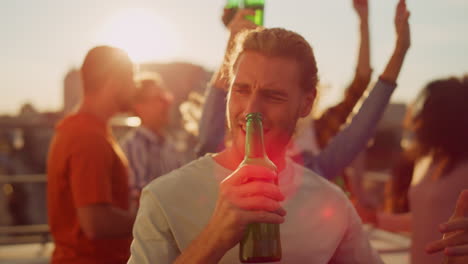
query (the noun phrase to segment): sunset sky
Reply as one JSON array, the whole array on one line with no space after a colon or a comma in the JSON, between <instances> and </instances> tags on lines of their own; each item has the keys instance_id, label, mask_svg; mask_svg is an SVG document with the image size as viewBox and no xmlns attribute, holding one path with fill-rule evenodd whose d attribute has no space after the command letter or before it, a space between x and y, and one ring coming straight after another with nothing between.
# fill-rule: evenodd
<instances>
[{"instance_id":1,"label":"sunset sky","mask_svg":"<svg viewBox=\"0 0 468 264\"><path fill-rule=\"evenodd\" d=\"M228 34L219 20L224 0L131 0L81 0L77 1L61 0L18 0L12 1L0 0L0 55L1 89L0 114L15 114L23 103L31 102L41 111L61 109L63 78L69 69L80 66L87 50L98 44L110 44L124 48L136 61L186 61L199 64L212 71L221 61ZM325 106L340 100L343 89L352 77L355 68L358 40L358 21L353 9L351 0L267 0L265 23L267 27L284 27L299 32L312 44L317 58L321 81L327 87L323 91L321 106ZM412 13L410 20L413 37L413 43L399 80L399 86L393 97L393 101L410 102L425 83L435 78L468 73L468 0L407 0L409 8ZM393 17L397 0L370 0L371 10L371 35L373 79L377 78L385 65L393 49L394 39Z\"/></svg>"}]
</instances>

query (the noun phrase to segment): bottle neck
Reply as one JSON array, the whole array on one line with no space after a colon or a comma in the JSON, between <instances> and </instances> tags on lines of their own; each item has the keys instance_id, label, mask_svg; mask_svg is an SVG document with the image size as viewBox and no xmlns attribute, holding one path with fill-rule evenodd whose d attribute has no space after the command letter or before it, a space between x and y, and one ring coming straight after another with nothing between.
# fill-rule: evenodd
<instances>
[{"instance_id":1,"label":"bottle neck","mask_svg":"<svg viewBox=\"0 0 468 264\"><path fill-rule=\"evenodd\" d=\"M245 158L261 158L266 157L266 154L264 145L263 132L263 128L261 119L257 118L250 118L247 120L246 133L245 156Z\"/></svg>"}]
</instances>

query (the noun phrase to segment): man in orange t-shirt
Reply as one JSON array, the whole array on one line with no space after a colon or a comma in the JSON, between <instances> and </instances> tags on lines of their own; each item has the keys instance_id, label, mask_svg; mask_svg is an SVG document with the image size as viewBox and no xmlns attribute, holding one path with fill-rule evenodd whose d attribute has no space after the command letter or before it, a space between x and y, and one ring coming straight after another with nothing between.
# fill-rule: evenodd
<instances>
[{"instance_id":1,"label":"man in orange t-shirt","mask_svg":"<svg viewBox=\"0 0 468 264\"><path fill-rule=\"evenodd\" d=\"M50 229L55 243L55 248L51 263L60 264L126 263L129 256L129 248L131 241L131 233L135 215L129 208L129 194L127 168L127 161L111 133L108 120L117 113L128 110L131 105L134 92L133 73L133 65L126 53L119 49L102 45L89 51L82 66L81 71L83 83L84 99L77 113L67 117L59 123L50 149L48 163L48 213Z\"/></svg>"}]
</instances>

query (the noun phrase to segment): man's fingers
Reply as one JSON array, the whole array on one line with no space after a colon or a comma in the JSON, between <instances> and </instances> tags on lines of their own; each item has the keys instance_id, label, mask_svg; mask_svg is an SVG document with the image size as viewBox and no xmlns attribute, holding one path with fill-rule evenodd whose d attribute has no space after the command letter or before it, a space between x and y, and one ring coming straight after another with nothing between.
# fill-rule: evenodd
<instances>
[{"instance_id":1,"label":"man's fingers","mask_svg":"<svg viewBox=\"0 0 468 264\"><path fill-rule=\"evenodd\" d=\"M257 25L253 22L249 20L244 24L244 28L247 29L255 29L259 27L258 25Z\"/></svg>"},{"instance_id":2,"label":"man's fingers","mask_svg":"<svg viewBox=\"0 0 468 264\"><path fill-rule=\"evenodd\" d=\"M222 182L222 184L235 185L239 185L244 184L248 182L256 180L270 182L274 182L277 178L276 173L269 169L261 166L250 165L246 165L239 168L235 171Z\"/></svg>"},{"instance_id":3,"label":"man's fingers","mask_svg":"<svg viewBox=\"0 0 468 264\"><path fill-rule=\"evenodd\" d=\"M283 201L285 198L276 184L260 181L253 181L248 183L239 186L233 193L241 197L257 196L262 195L277 201Z\"/></svg>"},{"instance_id":4,"label":"man's fingers","mask_svg":"<svg viewBox=\"0 0 468 264\"><path fill-rule=\"evenodd\" d=\"M357 0L355 3L359 6L367 6L367 0Z\"/></svg>"},{"instance_id":5,"label":"man's fingers","mask_svg":"<svg viewBox=\"0 0 468 264\"><path fill-rule=\"evenodd\" d=\"M403 8L403 4L402 1L399 1L398 5L397 6L397 12L400 13L401 12Z\"/></svg>"},{"instance_id":6,"label":"man's fingers","mask_svg":"<svg viewBox=\"0 0 468 264\"><path fill-rule=\"evenodd\" d=\"M407 9L406 2L403 0L402 0L398 3L397 8L397 17L403 18L408 11Z\"/></svg>"},{"instance_id":7,"label":"man's fingers","mask_svg":"<svg viewBox=\"0 0 468 264\"><path fill-rule=\"evenodd\" d=\"M249 16L254 16L255 14L255 10L251 9L242 9L238 11L234 17L233 22L237 22L245 20L248 20L244 17Z\"/></svg>"},{"instance_id":8,"label":"man's fingers","mask_svg":"<svg viewBox=\"0 0 468 264\"><path fill-rule=\"evenodd\" d=\"M247 15L255 15L255 10L253 9L242 9L238 11L239 16L242 17L243 17Z\"/></svg>"},{"instance_id":9,"label":"man's fingers","mask_svg":"<svg viewBox=\"0 0 468 264\"><path fill-rule=\"evenodd\" d=\"M255 29L257 26L251 21L246 18L248 16L254 16L255 14L255 10L249 9L242 9L238 11L237 11L233 18L229 23L227 26L231 32L232 33L236 34L246 29Z\"/></svg>"},{"instance_id":10,"label":"man's fingers","mask_svg":"<svg viewBox=\"0 0 468 264\"><path fill-rule=\"evenodd\" d=\"M407 25L409 21L410 13L410 12L406 10L407 11L403 11L405 12L401 14L397 20L400 22L398 23L405 23Z\"/></svg>"},{"instance_id":11,"label":"man's fingers","mask_svg":"<svg viewBox=\"0 0 468 264\"><path fill-rule=\"evenodd\" d=\"M468 255L468 245L461 245L463 246L449 247L444 250L444 254L448 256L464 256Z\"/></svg>"},{"instance_id":12,"label":"man's fingers","mask_svg":"<svg viewBox=\"0 0 468 264\"><path fill-rule=\"evenodd\" d=\"M442 233L446 233L460 230L464 230L468 232L468 218L458 218L460 219L455 219L448 222L440 225L440 230Z\"/></svg>"},{"instance_id":13,"label":"man's fingers","mask_svg":"<svg viewBox=\"0 0 468 264\"><path fill-rule=\"evenodd\" d=\"M247 166L243 166L240 170L244 173L243 183L245 183L253 181L275 182L277 178L278 177L276 173L270 169L267 168L262 166L250 165L245 165Z\"/></svg>"},{"instance_id":14,"label":"man's fingers","mask_svg":"<svg viewBox=\"0 0 468 264\"><path fill-rule=\"evenodd\" d=\"M250 211L245 214L245 218L248 223L263 223L280 224L284 222L285 220L283 216L277 215L279 214L263 211Z\"/></svg>"},{"instance_id":15,"label":"man's fingers","mask_svg":"<svg viewBox=\"0 0 468 264\"><path fill-rule=\"evenodd\" d=\"M263 196L253 196L253 197L234 199L236 200L231 201L233 204L241 209L249 211L263 211L274 212L278 210L282 206L277 201L267 198Z\"/></svg>"},{"instance_id":16,"label":"man's fingers","mask_svg":"<svg viewBox=\"0 0 468 264\"><path fill-rule=\"evenodd\" d=\"M356 5L361 5L366 4L367 1L365 0L353 0L353 3Z\"/></svg>"},{"instance_id":17,"label":"man's fingers","mask_svg":"<svg viewBox=\"0 0 468 264\"><path fill-rule=\"evenodd\" d=\"M281 207L274 212L275 213L279 215L284 217L284 215L285 217L287 213L286 210L282 207Z\"/></svg>"}]
</instances>

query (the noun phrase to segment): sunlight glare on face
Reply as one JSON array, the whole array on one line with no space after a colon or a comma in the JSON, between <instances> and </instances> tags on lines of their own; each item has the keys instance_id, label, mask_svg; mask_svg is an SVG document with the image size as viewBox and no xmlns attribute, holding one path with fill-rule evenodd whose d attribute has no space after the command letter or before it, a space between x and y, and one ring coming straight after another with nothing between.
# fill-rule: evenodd
<instances>
[{"instance_id":1,"label":"sunlight glare on face","mask_svg":"<svg viewBox=\"0 0 468 264\"><path fill-rule=\"evenodd\" d=\"M140 63L154 60L165 61L175 58L179 52L180 42L179 33L170 22L149 9L136 8L130 9L122 9L106 20L98 31L96 37L98 44L111 45L124 49L135 63Z\"/></svg>"}]
</instances>

